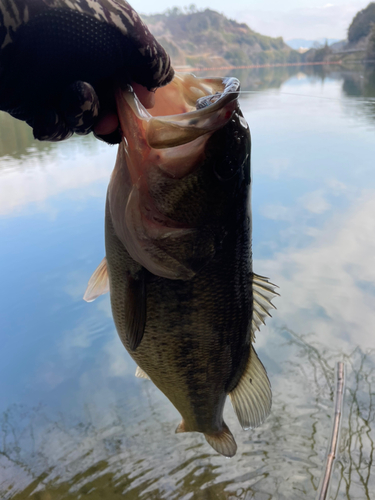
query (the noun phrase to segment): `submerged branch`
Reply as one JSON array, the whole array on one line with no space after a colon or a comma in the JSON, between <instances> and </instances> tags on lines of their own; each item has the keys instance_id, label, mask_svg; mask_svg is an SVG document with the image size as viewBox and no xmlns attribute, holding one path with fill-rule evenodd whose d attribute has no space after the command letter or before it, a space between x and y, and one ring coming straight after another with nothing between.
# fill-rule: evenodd
<instances>
[{"instance_id":1,"label":"submerged branch","mask_svg":"<svg viewBox=\"0 0 375 500\"><path fill-rule=\"evenodd\" d=\"M339 361L336 366L336 391L335 396L334 417L331 438L329 445L325 466L318 494L315 500L326 500L328 493L332 474L333 466L337 453L341 423L341 416L342 416L345 382L345 364Z\"/></svg>"}]
</instances>

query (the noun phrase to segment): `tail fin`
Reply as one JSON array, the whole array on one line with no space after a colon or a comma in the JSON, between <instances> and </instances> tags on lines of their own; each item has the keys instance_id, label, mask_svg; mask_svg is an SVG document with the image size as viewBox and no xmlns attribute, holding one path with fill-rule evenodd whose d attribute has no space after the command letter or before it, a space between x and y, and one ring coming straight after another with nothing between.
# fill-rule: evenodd
<instances>
[{"instance_id":1,"label":"tail fin","mask_svg":"<svg viewBox=\"0 0 375 500\"><path fill-rule=\"evenodd\" d=\"M211 434L204 434L207 441L215 451L227 457L232 457L236 454L237 446L233 436L227 425L223 421L223 429L217 433Z\"/></svg>"}]
</instances>

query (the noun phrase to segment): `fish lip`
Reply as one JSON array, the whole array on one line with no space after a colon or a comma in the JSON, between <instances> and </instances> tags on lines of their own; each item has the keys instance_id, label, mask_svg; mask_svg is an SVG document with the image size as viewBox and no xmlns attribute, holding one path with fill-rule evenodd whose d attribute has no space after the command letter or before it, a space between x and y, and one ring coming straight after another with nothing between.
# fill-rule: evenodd
<instances>
[{"instance_id":1,"label":"fish lip","mask_svg":"<svg viewBox=\"0 0 375 500\"><path fill-rule=\"evenodd\" d=\"M152 116L142 104L135 92L133 88L130 84L125 84L118 88L116 92L116 98L117 102L124 100L130 106L132 110L138 118L146 121L151 120ZM120 115L121 111L117 105L117 110Z\"/></svg>"},{"instance_id":2,"label":"fish lip","mask_svg":"<svg viewBox=\"0 0 375 500\"><path fill-rule=\"evenodd\" d=\"M119 95L129 104L138 118L145 121L156 120L164 122L179 122L184 121L189 122L198 120L208 114L216 112L233 101L238 101L240 93L240 84L239 80L233 77L220 77L204 78L194 77L205 85L212 84L214 91L216 88L219 96L215 102L202 108L179 114L153 116L143 105L140 101L131 85L127 84L121 87L118 91ZM201 98L217 95L208 93L206 95ZM176 73L174 78L178 77L185 74Z\"/></svg>"}]
</instances>

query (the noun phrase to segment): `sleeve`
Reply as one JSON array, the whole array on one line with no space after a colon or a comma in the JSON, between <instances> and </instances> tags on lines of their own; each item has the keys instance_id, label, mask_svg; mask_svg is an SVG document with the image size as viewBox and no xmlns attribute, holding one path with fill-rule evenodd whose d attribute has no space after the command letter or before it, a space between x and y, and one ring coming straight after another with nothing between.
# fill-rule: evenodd
<instances>
[{"instance_id":1,"label":"sleeve","mask_svg":"<svg viewBox=\"0 0 375 500\"><path fill-rule=\"evenodd\" d=\"M87 133L91 130L102 101L109 100L108 91L111 82L116 80L128 82L134 81L151 89L167 84L173 77L173 71L168 54L152 35L139 16L129 4L122 0L6 0L0 2L0 108L32 126L36 137L40 139L59 140L66 138L74 132Z\"/></svg>"}]
</instances>

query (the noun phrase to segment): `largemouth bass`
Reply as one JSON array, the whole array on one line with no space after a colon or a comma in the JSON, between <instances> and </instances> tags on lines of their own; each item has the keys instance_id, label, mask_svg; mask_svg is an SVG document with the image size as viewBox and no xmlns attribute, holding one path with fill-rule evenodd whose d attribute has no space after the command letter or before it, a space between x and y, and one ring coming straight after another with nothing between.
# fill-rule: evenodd
<instances>
[{"instance_id":1,"label":"largemouth bass","mask_svg":"<svg viewBox=\"0 0 375 500\"><path fill-rule=\"evenodd\" d=\"M107 193L105 224L106 256L91 278L84 299L90 301L110 289L113 318L122 342L138 365L136 376L151 379L183 416L175 432L201 432L216 451L231 458L236 452L237 446L233 436L223 419L223 408L228 394L243 429L259 426L269 414L271 406L271 388L266 372L253 347L254 333L269 313L275 286L252 272L250 197L250 135L248 126L239 108L239 81L232 78L197 78L192 75L177 76L171 83L156 92L156 104L150 113L143 108L131 88L117 93L117 104L123 137Z\"/></svg>"}]
</instances>

